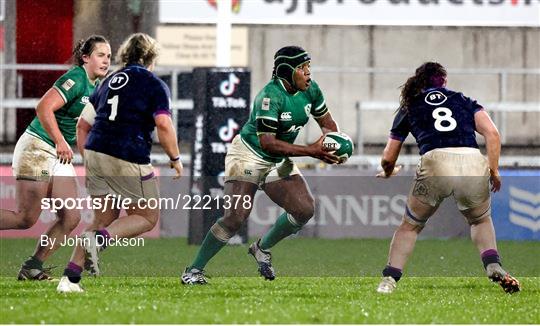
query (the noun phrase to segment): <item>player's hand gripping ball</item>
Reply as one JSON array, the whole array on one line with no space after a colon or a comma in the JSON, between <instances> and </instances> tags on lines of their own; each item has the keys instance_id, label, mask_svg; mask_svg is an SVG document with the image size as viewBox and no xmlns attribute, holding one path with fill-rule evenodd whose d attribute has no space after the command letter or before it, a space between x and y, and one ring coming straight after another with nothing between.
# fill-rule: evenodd
<instances>
[{"instance_id":1,"label":"player's hand gripping ball","mask_svg":"<svg viewBox=\"0 0 540 326\"><path fill-rule=\"evenodd\" d=\"M323 147L326 149L330 149L331 153L339 157L339 164L345 163L352 154L354 149L354 145L350 137L346 134L342 132L331 132L326 134L323 140Z\"/></svg>"}]
</instances>

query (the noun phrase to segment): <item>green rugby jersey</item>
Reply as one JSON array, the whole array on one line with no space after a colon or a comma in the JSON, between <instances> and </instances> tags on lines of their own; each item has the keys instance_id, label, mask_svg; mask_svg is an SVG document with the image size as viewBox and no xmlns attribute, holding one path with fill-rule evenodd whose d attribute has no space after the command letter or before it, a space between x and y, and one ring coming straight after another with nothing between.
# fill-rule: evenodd
<instances>
[{"instance_id":1,"label":"green rugby jersey","mask_svg":"<svg viewBox=\"0 0 540 326\"><path fill-rule=\"evenodd\" d=\"M75 66L68 71L63 75L54 83L53 87L61 96L65 102L64 106L54 112L55 117L59 128L66 141L70 144L75 144L76 140L76 127L77 121L85 105L88 101L97 84L92 84L88 78L85 69L80 66ZM55 143L44 129L37 116L36 116L25 131L40 138L55 148Z\"/></svg>"},{"instance_id":2,"label":"green rugby jersey","mask_svg":"<svg viewBox=\"0 0 540 326\"><path fill-rule=\"evenodd\" d=\"M278 122L278 127L275 133L277 139L293 144L302 127L308 122L310 114L315 118L321 117L328 112L323 94L316 82L312 80L309 88L304 92L299 91L294 94L289 94L280 79L274 78L259 92L254 101L252 111L248 121L243 127L240 133L243 142L247 146L257 155L265 160L272 162L279 162L283 160L284 156L278 156L267 153L261 148L258 136L262 133L268 133L268 131L260 132L257 128L257 120L262 118Z\"/></svg>"}]
</instances>

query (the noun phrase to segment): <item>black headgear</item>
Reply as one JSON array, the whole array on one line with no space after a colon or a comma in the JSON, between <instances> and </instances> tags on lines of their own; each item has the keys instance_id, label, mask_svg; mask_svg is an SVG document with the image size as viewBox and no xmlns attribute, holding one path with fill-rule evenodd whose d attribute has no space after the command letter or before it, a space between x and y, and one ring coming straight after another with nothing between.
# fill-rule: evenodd
<instances>
[{"instance_id":1,"label":"black headgear","mask_svg":"<svg viewBox=\"0 0 540 326\"><path fill-rule=\"evenodd\" d=\"M292 87L296 88L296 87L293 81L293 75L296 68L311 60L311 58L307 51L300 47L296 46L287 46L278 50L274 56L274 66L273 75L279 78L287 81Z\"/></svg>"}]
</instances>

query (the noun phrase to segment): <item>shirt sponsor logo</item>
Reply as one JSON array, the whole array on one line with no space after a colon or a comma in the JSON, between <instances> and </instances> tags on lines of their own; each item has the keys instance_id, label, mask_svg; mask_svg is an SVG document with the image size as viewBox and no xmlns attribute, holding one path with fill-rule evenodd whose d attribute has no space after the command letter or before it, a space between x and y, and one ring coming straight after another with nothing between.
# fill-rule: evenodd
<instances>
[{"instance_id":1,"label":"shirt sponsor logo","mask_svg":"<svg viewBox=\"0 0 540 326\"><path fill-rule=\"evenodd\" d=\"M296 133L300 131L303 127L304 126L299 126L293 125L286 131L284 132L287 133Z\"/></svg>"},{"instance_id":2,"label":"shirt sponsor logo","mask_svg":"<svg viewBox=\"0 0 540 326\"><path fill-rule=\"evenodd\" d=\"M262 106L261 108L262 110L266 110L268 111L270 107L270 98L263 98L262 102Z\"/></svg>"},{"instance_id":3,"label":"shirt sponsor logo","mask_svg":"<svg viewBox=\"0 0 540 326\"><path fill-rule=\"evenodd\" d=\"M433 91L429 93L428 93L425 98L425 102L428 104L436 106L439 105L443 104L447 99L447 98L444 94L439 91Z\"/></svg>"},{"instance_id":4,"label":"shirt sponsor logo","mask_svg":"<svg viewBox=\"0 0 540 326\"><path fill-rule=\"evenodd\" d=\"M71 79L67 79L61 86L65 91L69 91L75 84L75 83L76 82Z\"/></svg>"},{"instance_id":5,"label":"shirt sponsor logo","mask_svg":"<svg viewBox=\"0 0 540 326\"><path fill-rule=\"evenodd\" d=\"M129 80L129 76L125 73L124 72L120 72L115 75L110 79L108 87L113 90L117 90L123 87L127 84Z\"/></svg>"},{"instance_id":6,"label":"shirt sponsor logo","mask_svg":"<svg viewBox=\"0 0 540 326\"><path fill-rule=\"evenodd\" d=\"M280 116L280 120L285 121L291 121L292 119L292 113L290 112L282 112Z\"/></svg>"}]
</instances>

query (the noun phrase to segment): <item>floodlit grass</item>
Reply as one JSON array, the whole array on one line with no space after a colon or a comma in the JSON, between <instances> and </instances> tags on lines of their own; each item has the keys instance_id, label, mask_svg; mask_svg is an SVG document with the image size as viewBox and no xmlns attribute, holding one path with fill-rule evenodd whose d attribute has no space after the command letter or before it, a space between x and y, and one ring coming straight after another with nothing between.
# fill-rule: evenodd
<instances>
[{"instance_id":1,"label":"floodlit grass","mask_svg":"<svg viewBox=\"0 0 540 326\"><path fill-rule=\"evenodd\" d=\"M246 254L247 246L228 246L208 266L210 285L187 287L180 284L178 276L199 247L186 245L185 239L169 239L147 240L143 248L109 248L102 254L102 264L105 277L82 279L86 292L82 294L59 294L55 292L56 283L44 282L18 282L15 278L19 265L34 247L34 241L26 239L0 240L0 323L286 323L405 323L540 324L540 312L538 304L540 296L540 242L500 242L499 247L505 267L521 280L523 291L513 295L505 294L499 286L486 278L473 245L468 240L423 240L418 242L416 250L396 291L390 295L382 295L375 292L381 270L385 263L389 240L331 240L294 238L281 242L273 252L278 278L272 283L257 277L255 262ZM63 248L47 263L60 266L54 274L59 276L70 254L69 248Z\"/></svg>"}]
</instances>

